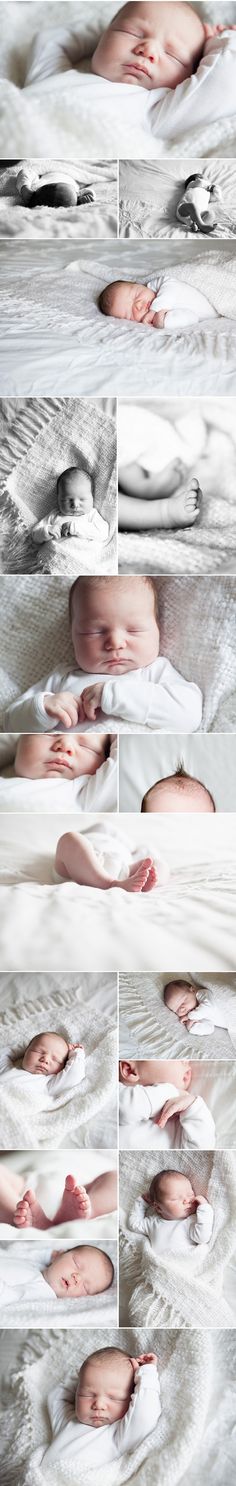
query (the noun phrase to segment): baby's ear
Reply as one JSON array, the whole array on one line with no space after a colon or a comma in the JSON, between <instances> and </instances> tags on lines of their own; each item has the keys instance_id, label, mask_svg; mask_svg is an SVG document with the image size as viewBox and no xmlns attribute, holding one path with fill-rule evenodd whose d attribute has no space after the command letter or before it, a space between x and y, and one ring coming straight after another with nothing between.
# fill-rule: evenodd
<instances>
[{"instance_id":1,"label":"baby's ear","mask_svg":"<svg viewBox=\"0 0 236 1486\"><path fill-rule=\"evenodd\" d=\"M128 1060L120 1060L119 1068L120 1074L120 1081L127 1084L131 1085L138 1082L138 1071L137 1064Z\"/></svg>"},{"instance_id":2,"label":"baby's ear","mask_svg":"<svg viewBox=\"0 0 236 1486\"><path fill-rule=\"evenodd\" d=\"M59 1256L62 1251L54 1250L53 1251L51 1257L51 1262Z\"/></svg>"}]
</instances>

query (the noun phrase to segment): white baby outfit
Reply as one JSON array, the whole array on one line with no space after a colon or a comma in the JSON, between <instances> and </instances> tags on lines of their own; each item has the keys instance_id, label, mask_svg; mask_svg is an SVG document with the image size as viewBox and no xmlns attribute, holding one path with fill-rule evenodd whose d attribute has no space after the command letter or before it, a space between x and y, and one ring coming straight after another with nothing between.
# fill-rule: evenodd
<instances>
[{"instance_id":1,"label":"white baby outfit","mask_svg":"<svg viewBox=\"0 0 236 1486\"><path fill-rule=\"evenodd\" d=\"M132 463L137 463L151 474L159 473L173 460L180 459L192 470L195 457L199 458L205 447L205 431L204 420L198 415L193 417L190 411L176 418L174 424L168 418L152 412L146 407L137 406L120 401L118 424L118 464L120 469Z\"/></svg>"},{"instance_id":2,"label":"white baby outfit","mask_svg":"<svg viewBox=\"0 0 236 1486\"><path fill-rule=\"evenodd\" d=\"M192 1035L201 1036L208 1036L213 1034L216 1027L222 1027L229 1031L229 1036L233 1025L236 1034L236 1006L235 1009L235 1019L233 1024L233 1018L222 999L222 1004L221 1006L217 995L217 1000L212 991L208 988L207 990L197 990L197 1007L188 1014L188 1023L192 1024L187 1029Z\"/></svg>"},{"instance_id":3,"label":"white baby outfit","mask_svg":"<svg viewBox=\"0 0 236 1486\"><path fill-rule=\"evenodd\" d=\"M46 1474L55 1461L78 1462L78 1467L93 1465L97 1468L117 1459L126 1452L130 1452L147 1437L151 1434L156 1425L161 1413L160 1388L158 1373L155 1364L145 1364L137 1369L134 1378L134 1388L127 1412L122 1419L114 1423L97 1428L77 1422L75 1415L75 1404L68 1389L58 1386L49 1394L48 1406L53 1435L53 1441L43 1456L43 1466Z\"/></svg>"},{"instance_id":4,"label":"white baby outfit","mask_svg":"<svg viewBox=\"0 0 236 1486\"><path fill-rule=\"evenodd\" d=\"M75 70L86 53L93 49L67 30L55 28L40 34L34 42L25 87L34 86L53 77L56 84L59 72L70 72L71 93L80 91L81 105L103 122L105 118L113 133L120 117L127 134L127 150L143 159L144 137L145 133L154 138L169 139L188 134L200 127L235 114L235 69L236 33L228 28L223 34L212 37L204 44L204 55L195 73L173 89L161 87L149 91L139 86L112 82L89 71Z\"/></svg>"},{"instance_id":5,"label":"white baby outfit","mask_svg":"<svg viewBox=\"0 0 236 1486\"><path fill-rule=\"evenodd\" d=\"M180 1096L180 1091L171 1082L147 1086L137 1085L133 1087L119 1086L120 1125L135 1126L147 1121L151 1122L153 1116L161 1112L166 1102ZM173 1132L171 1143L171 1148L184 1149L189 1147L193 1149L207 1150L215 1148L215 1125L210 1111L202 1097L198 1095L193 1096L193 1102L188 1108L180 1113L177 1120L174 1116L169 1123Z\"/></svg>"},{"instance_id":6,"label":"white baby outfit","mask_svg":"<svg viewBox=\"0 0 236 1486\"><path fill-rule=\"evenodd\" d=\"M187 682L165 657L158 656L150 665L122 675L115 679L107 674L78 671L64 675L58 670L28 689L23 696L13 702L5 714L4 726L6 731L29 732L58 731L58 721L47 714L44 704L45 693L50 694L70 691L76 696L80 696L85 687L95 683L102 684L101 711L93 724L88 719L74 727L73 731L95 731L103 715L137 725L141 723L160 732L195 732L200 728L202 713L202 693L195 683ZM60 732L68 731L60 722Z\"/></svg>"},{"instance_id":7,"label":"white baby outfit","mask_svg":"<svg viewBox=\"0 0 236 1486\"><path fill-rule=\"evenodd\" d=\"M147 1204L139 1198L133 1208L132 1215L132 1227L136 1229L149 1239L153 1253L157 1258L162 1254L172 1253L177 1255L189 1254L192 1245L207 1245L211 1238L214 1216L213 1210L206 1198L201 1198L195 1214L181 1219L164 1219L155 1213L148 1215Z\"/></svg>"},{"instance_id":8,"label":"white baby outfit","mask_svg":"<svg viewBox=\"0 0 236 1486\"><path fill-rule=\"evenodd\" d=\"M70 1052L64 1068L56 1074L50 1076L41 1073L33 1074L13 1063L13 1053L6 1048L0 1055L0 1078L5 1086L14 1092L14 1096L18 1094L20 1099L25 1094L25 1100L31 1100L41 1112L46 1112L67 1104L73 1096L74 1091L85 1077L85 1055L84 1048L79 1048Z\"/></svg>"},{"instance_id":9,"label":"white baby outfit","mask_svg":"<svg viewBox=\"0 0 236 1486\"><path fill-rule=\"evenodd\" d=\"M69 537L81 538L82 542L86 542L98 541L103 544L108 540L109 534L109 525L94 506L90 512L82 514L68 514L60 515L55 512L51 512L48 517L37 523L37 527L32 532L33 539L37 544L41 535L41 542L49 541L55 537L64 541L63 530L63 526L69 526Z\"/></svg>"},{"instance_id":10,"label":"white baby outfit","mask_svg":"<svg viewBox=\"0 0 236 1486\"><path fill-rule=\"evenodd\" d=\"M107 811L112 812L116 810L117 797L116 778L116 741L111 746L110 757L102 763L94 775L81 774L79 778L72 779L60 777L51 777L44 779L26 779L13 775L7 778L0 778L0 811L26 812L49 813L63 813Z\"/></svg>"},{"instance_id":11,"label":"white baby outfit","mask_svg":"<svg viewBox=\"0 0 236 1486\"><path fill-rule=\"evenodd\" d=\"M44 1277L40 1267L46 1268L46 1261L42 1248L39 1259L39 1253L27 1261L19 1258L16 1245L14 1245L14 1256L11 1251L11 1257L4 1253L5 1245L3 1244L1 1250L0 1277L0 1306L3 1310L8 1305L16 1304L25 1298L29 1304L39 1301L51 1300L55 1302L58 1298L52 1288Z\"/></svg>"},{"instance_id":12,"label":"white baby outfit","mask_svg":"<svg viewBox=\"0 0 236 1486\"><path fill-rule=\"evenodd\" d=\"M148 288L157 289L157 294L150 307L152 313L159 313L162 309L166 311L163 329L167 331L175 330L211 318L218 318L217 313L205 295L188 284L165 274L148 281Z\"/></svg>"}]
</instances>

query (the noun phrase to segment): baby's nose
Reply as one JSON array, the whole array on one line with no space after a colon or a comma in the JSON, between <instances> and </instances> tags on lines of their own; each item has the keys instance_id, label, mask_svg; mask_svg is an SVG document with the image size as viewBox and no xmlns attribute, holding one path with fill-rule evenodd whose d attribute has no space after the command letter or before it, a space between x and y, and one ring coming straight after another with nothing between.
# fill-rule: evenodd
<instances>
[{"instance_id":1,"label":"baby's nose","mask_svg":"<svg viewBox=\"0 0 236 1486\"><path fill-rule=\"evenodd\" d=\"M157 47L152 40L142 38L137 44L134 48L135 55L144 57L152 63L157 62Z\"/></svg>"},{"instance_id":2,"label":"baby's nose","mask_svg":"<svg viewBox=\"0 0 236 1486\"><path fill-rule=\"evenodd\" d=\"M116 650L123 649L125 642L125 637L123 632L114 627L114 629L110 631L106 642L109 648Z\"/></svg>"}]
</instances>

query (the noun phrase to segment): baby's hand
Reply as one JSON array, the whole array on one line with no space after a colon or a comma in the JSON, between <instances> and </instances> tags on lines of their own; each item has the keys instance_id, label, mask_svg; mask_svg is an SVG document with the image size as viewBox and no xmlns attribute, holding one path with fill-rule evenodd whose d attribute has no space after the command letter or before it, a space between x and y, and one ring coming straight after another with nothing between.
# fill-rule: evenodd
<instances>
[{"instance_id":1,"label":"baby's hand","mask_svg":"<svg viewBox=\"0 0 236 1486\"><path fill-rule=\"evenodd\" d=\"M153 1353L147 1354L141 1354L138 1358L131 1357L130 1359L132 1363L135 1373L140 1366L151 1364L157 1364L157 1354Z\"/></svg>"},{"instance_id":2,"label":"baby's hand","mask_svg":"<svg viewBox=\"0 0 236 1486\"><path fill-rule=\"evenodd\" d=\"M84 720L87 718L92 721L96 719L96 714L101 708L101 700L103 688L103 683L95 683L85 688L81 694L80 699L80 704L82 704L82 714L80 713L80 721Z\"/></svg>"},{"instance_id":3,"label":"baby's hand","mask_svg":"<svg viewBox=\"0 0 236 1486\"><path fill-rule=\"evenodd\" d=\"M63 522L62 526L61 527L61 537L65 539L69 537L70 537L71 531L71 527L69 522Z\"/></svg>"},{"instance_id":4,"label":"baby's hand","mask_svg":"<svg viewBox=\"0 0 236 1486\"><path fill-rule=\"evenodd\" d=\"M79 719L79 700L71 693L64 693L55 694L44 694L44 707L47 715L55 718L67 728L75 727Z\"/></svg>"},{"instance_id":5,"label":"baby's hand","mask_svg":"<svg viewBox=\"0 0 236 1486\"><path fill-rule=\"evenodd\" d=\"M146 1203L150 1205L151 1201L150 1194L149 1192L146 1192L141 1194L143 1199Z\"/></svg>"},{"instance_id":6,"label":"baby's hand","mask_svg":"<svg viewBox=\"0 0 236 1486\"><path fill-rule=\"evenodd\" d=\"M79 1049L84 1050L84 1045L79 1043L69 1043L68 1046L68 1051L69 1053L74 1051L75 1050Z\"/></svg>"},{"instance_id":7,"label":"baby's hand","mask_svg":"<svg viewBox=\"0 0 236 1486\"><path fill-rule=\"evenodd\" d=\"M161 1112L154 1117L154 1121L162 1130L170 1119L175 1115L179 1115L192 1104L194 1098L193 1094L181 1094L166 1101Z\"/></svg>"}]
</instances>

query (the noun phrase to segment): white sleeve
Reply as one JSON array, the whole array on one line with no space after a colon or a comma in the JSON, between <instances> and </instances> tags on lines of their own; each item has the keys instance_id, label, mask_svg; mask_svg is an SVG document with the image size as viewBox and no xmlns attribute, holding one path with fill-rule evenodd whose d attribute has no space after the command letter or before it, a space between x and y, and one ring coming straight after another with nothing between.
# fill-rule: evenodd
<instances>
[{"instance_id":1,"label":"white sleeve","mask_svg":"<svg viewBox=\"0 0 236 1486\"><path fill-rule=\"evenodd\" d=\"M116 759L113 751L98 769L94 776L89 776L78 796L78 809L82 808L86 811L115 811L117 803L117 792Z\"/></svg>"},{"instance_id":2,"label":"white sleeve","mask_svg":"<svg viewBox=\"0 0 236 1486\"><path fill-rule=\"evenodd\" d=\"M142 1121L150 1120L153 1116L161 1111L167 1100L174 1098L179 1092L173 1084L164 1083L160 1085L148 1086L137 1085L134 1087L119 1085L120 1124L130 1124L135 1125Z\"/></svg>"},{"instance_id":3,"label":"white sleeve","mask_svg":"<svg viewBox=\"0 0 236 1486\"><path fill-rule=\"evenodd\" d=\"M30 163L31 162L24 161L18 172L16 181L17 189L20 194L26 188L28 192L35 190L40 184L40 180L38 172Z\"/></svg>"},{"instance_id":4,"label":"white sleeve","mask_svg":"<svg viewBox=\"0 0 236 1486\"><path fill-rule=\"evenodd\" d=\"M29 62L25 82L25 87L42 81L56 74L71 70L85 53L84 48L87 43L83 44L82 52L79 38L67 29L56 27L52 27L45 31L41 31L34 37L29 56Z\"/></svg>"},{"instance_id":5,"label":"white sleeve","mask_svg":"<svg viewBox=\"0 0 236 1486\"><path fill-rule=\"evenodd\" d=\"M223 34L214 36L205 43L204 54L196 73L172 90L168 90L162 99L153 104L150 114L151 130L152 134L166 138L181 135L189 130L216 122L221 118L226 118L235 113L236 67L236 32L226 29Z\"/></svg>"},{"instance_id":6,"label":"white sleeve","mask_svg":"<svg viewBox=\"0 0 236 1486\"><path fill-rule=\"evenodd\" d=\"M113 1437L119 1455L133 1449L145 1439L154 1430L161 1413L160 1386L157 1369L155 1363L148 1363L140 1366L136 1371L134 1377L134 1389L128 1410L123 1419L119 1420L116 1426Z\"/></svg>"},{"instance_id":7,"label":"white sleeve","mask_svg":"<svg viewBox=\"0 0 236 1486\"><path fill-rule=\"evenodd\" d=\"M24 694L13 702L6 711L4 721L4 730L8 731L23 732L37 732L50 731L57 728L57 721L55 717L51 717L46 713L44 705L44 698L46 693L52 694L62 688L62 679L59 673L54 673L49 677L42 678L39 684L38 689L33 687L29 688Z\"/></svg>"},{"instance_id":8,"label":"white sleeve","mask_svg":"<svg viewBox=\"0 0 236 1486\"><path fill-rule=\"evenodd\" d=\"M5 1048L0 1051L0 1076L6 1071L12 1067L12 1055L10 1049Z\"/></svg>"},{"instance_id":9,"label":"white sleeve","mask_svg":"<svg viewBox=\"0 0 236 1486\"><path fill-rule=\"evenodd\" d=\"M181 1137L178 1143L180 1149L189 1147L194 1149L207 1150L215 1149L215 1124L210 1110L201 1096L195 1096L191 1105L179 1115L180 1132Z\"/></svg>"},{"instance_id":10,"label":"white sleeve","mask_svg":"<svg viewBox=\"0 0 236 1486\"><path fill-rule=\"evenodd\" d=\"M136 1232L139 1232L150 1238L150 1233L153 1221L153 1216L148 1216L150 1209L149 1204L145 1203L142 1198L138 1197L133 1205L132 1210L129 1216L129 1227Z\"/></svg>"},{"instance_id":11,"label":"white sleeve","mask_svg":"<svg viewBox=\"0 0 236 1486\"><path fill-rule=\"evenodd\" d=\"M47 1092L53 1096L53 1104L67 1102L67 1095L71 1096L72 1091L76 1089L85 1076L85 1053L84 1048L78 1048L70 1052L64 1068L57 1074L51 1076L47 1082Z\"/></svg>"},{"instance_id":12,"label":"white sleeve","mask_svg":"<svg viewBox=\"0 0 236 1486\"><path fill-rule=\"evenodd\" d=\"M71 1395L71 1391L62 1385L58 1385L49 1392L47 1399L47 1405L53 1436L58 1434L68 1421L69 1416L72 1414Z\"/></svg>"},{"instance_id":13,"label":"white sleeve","mask_svg":"<svg viewBox=\"0 0 236 1486\"><path fill-rule=\"evenodd\" d=\"M155 682L142 679L135 679L135 674L127 674L116 680L108 680L103 686L101 704L103 712L113 716L119 716L128 722L143 723L154 729L165 732L194 732L200 727L202 714L202 695L197 685L187 682L169 663L163 678Z\"/></svg>"},{"instance_id":14,"label":"white sleeve","mask_svg":"<svg viewBox=\"0 0 236 1486\"><path fill-rule=\"evenodd\" d=\"M213 1210L207 1199L203 1198L198 1205L196 1213L191 1221L189 1233L192 1242L198 1244L208 1243L211 1237L214 1217Z\"/></svg>"},{"instance_id":15,"label":"white sleeve","mask_svg":"<svg viewBox=\"0 0 236 1486\"><path fill-rule=\"evenodd\" d=\"M202 1036L210 1035L215 1031L214 1022L209 1019L205 1010L204 1006L198 1005L193 1012L189 1013L188 1024L191 1023L188 1029L191 1035L197 1035Z\"/></svg>"},{"instance_id":16,"label":"white sleeve","mask_svg":"<svg viewBox=\"0 0 236 1486\"><path fill-rule=\"evenodd\" d=\"M204 313L196 312L196 310L185 309L184 308L174 309L167 311L163 329L170 331L193 325L196 323L202 323ZM212 309L209 301L209 318L212 313ZM207 317L207 299L206 301L205 319Z\"/></svg>"}]
</instances>

